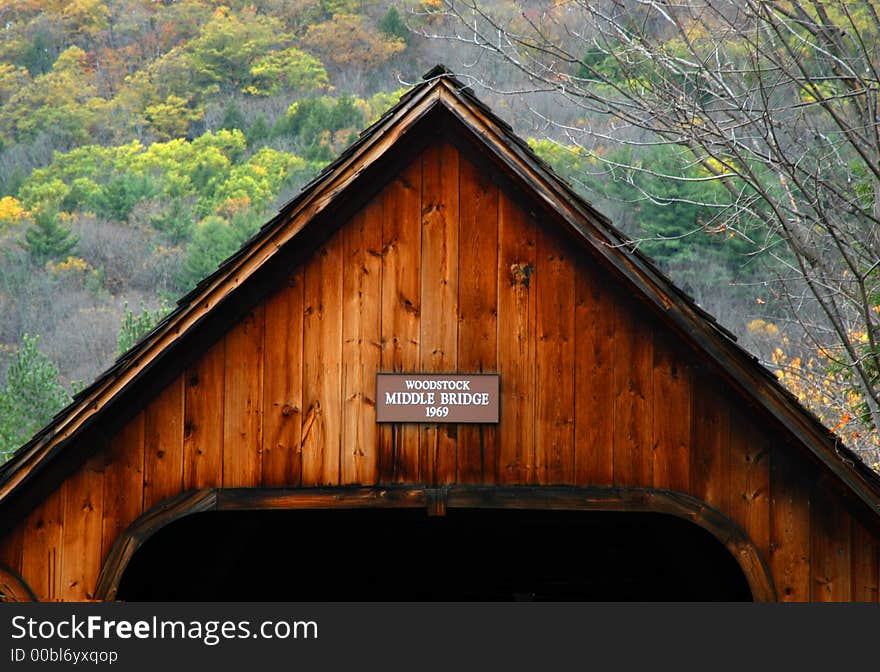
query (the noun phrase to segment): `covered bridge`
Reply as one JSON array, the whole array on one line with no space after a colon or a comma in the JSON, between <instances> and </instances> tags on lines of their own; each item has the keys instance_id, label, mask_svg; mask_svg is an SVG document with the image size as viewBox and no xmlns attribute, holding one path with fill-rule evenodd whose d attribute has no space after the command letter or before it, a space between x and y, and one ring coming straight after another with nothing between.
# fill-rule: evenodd
<instances>
[{"instance_id":1,"label":"covered bridge","mask_svg":"<svg viewBox=\"0 0 880 672\"><path fill-rule=\"evenodd\" d=\"M181 301L178 308L0 468L0 589L5 599L73 600L198 599L300 600L369 599L713 599L877 601L880 566L880 481L745 351L531 152L528 146L448 72L437 67L232 257ZM395 383L389 372L405 373L416 389L439 389L431 381L454 380L458 391L488 384L476 416L460 422L448 399L380 394L377 386ZM420 416L377 422L402 399Z\"/></svg>"}]
</instances>

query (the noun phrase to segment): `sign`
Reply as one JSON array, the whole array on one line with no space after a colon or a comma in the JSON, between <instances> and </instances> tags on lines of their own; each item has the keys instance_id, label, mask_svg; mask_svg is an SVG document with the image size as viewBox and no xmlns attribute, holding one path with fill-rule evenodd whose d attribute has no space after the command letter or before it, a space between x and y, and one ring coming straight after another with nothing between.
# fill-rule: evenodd
<instances>
[{"instance_id":1,"label":"sign","mask_svg":"<svg viewBox=\"0 0 880 672\"><path fill-rule=\"evenodd\" d=\"M499 423L500 378L498 374L381 374L377 375L377 393L376 400L377 422L430 423Z\"/></svg>"}]
</instances>

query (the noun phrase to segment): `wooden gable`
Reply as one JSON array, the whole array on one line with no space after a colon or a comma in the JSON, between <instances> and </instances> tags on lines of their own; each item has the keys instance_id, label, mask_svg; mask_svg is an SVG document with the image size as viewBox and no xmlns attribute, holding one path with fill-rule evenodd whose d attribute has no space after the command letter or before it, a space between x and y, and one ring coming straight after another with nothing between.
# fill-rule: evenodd
<instances>
[{"instance_id":1,"label":"wooden gable","mask_svg":"<svg viewBox=\"0 0 880 672\"><path fill-rule=\"evenodd\" d=\"M526 189L506 158L487 150L466 118L486 111L446 92L454 80L443 76L410 97L362 147L384 146L381 162L344 156L314 189L318 200L297 203L185 302L185 309L147 339L126 365L80 400L83 417L94 411L92 424L62 416L56 433L20 453L18 471L6 471L0 506L17 513L0 541L0 561L18 574L41 600L113 598L112 564L130 556L140 541L185 503L189 511L241 506L245 492L267 506L427 506L441 514L445 506L489 500L491 506L587 507L672 512L713 530L751 576L755 599L812 600L878 600L880 541L871 481L859 470L842 477L786 422L703 347L701 334L684 333L671 298L664 309L608 259L626 251L597 243L562 221L559 204ZM375 421L375 374L387 372L498 372L501 379L501 422L496 425L378 425ZM159 367L138 369L176 347L180 351ZM431 100L435 106L406 126L408 113Z\"/></svg>"}]
</instances>

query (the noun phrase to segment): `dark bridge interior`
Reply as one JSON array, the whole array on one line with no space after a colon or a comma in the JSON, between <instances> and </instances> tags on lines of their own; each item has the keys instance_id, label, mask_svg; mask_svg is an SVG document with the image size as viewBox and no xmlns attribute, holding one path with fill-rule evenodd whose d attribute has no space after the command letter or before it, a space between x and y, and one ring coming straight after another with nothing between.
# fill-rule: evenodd
<instances>
[{"instance_id":1,"label":"dark bridge interior","mask_svg":"<svg viewBox=\"0 0 880 672\"><path fill-rule=\"evenodd\" d=\"M172 523L150 538L136 553L121 579L118 600L185 601L502 601L506 600L659 601L732 601L752 599L746 580L734 558L711 534L691 523L663 514L590 512L451 509L445 517L429 518L423 510L368 509L219 512L192 515Z\"/></svg>"}]
</instances>

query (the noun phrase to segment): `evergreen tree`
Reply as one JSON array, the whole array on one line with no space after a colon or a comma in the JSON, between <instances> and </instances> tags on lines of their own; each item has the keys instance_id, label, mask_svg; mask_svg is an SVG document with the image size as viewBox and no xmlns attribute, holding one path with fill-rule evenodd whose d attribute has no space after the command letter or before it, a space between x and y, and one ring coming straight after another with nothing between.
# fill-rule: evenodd
<instances>
[{"instance_id":1,"label":"evergreen tree","mask_svg":"<svg viewBox=\"0 0 880 672\"><path fill-rule=\"evenodd\" d=\"M409 31L406 25L403 21L396 7L391 6L380 21L379 26L380 31L387 36L393 38L400 38L407 41L409 35Z\"/></svg>"},{"instance_id":2,"label":"evergreen tree","mask_svg":"<svg viewBox=\"0 0 880 672\"><path fill-rule=\"evenodd\" d=\"M70 254L77 244L78 238L72 234L71 230L60 223L56 211L42 210L34 214L34 223L25 233L25 246L32 258L39 263L42 264L50 260L66 258Z\"/></svg>"},{"instance_id":3,"label":"evergreen tree","mask_svg":"<svg viewBox=\"0 0 880 672\"><path fill-rule=\"evenodd\" d=\"M128 303L124 302L124 310L123 319L117 337L117 355L121 355L128 351L131 347L150 332L170 310L168 306L163 301L157 309L151 312L142 305L140 314L136 314L129 307Z\"/></svg>"},{"instance_id":4,"label":"evergreen tree","mask_svg":"<svg viewBox=\"0 0 880 672\"><path fill-rule=\"evenodd\" d=\"M201 280L215 271L220 263L232 254L250 237L258 230L261 222L259 216L251 212L235 214L230 221L214 215L207 217L198 224L192 239L186 250L186 255L178 279L180 285L189 288L194 286Z\"/></svg>"},{"instance_id":5,"label":"evergreen tree","mask_svg":"<svg viewBox=\"0 0 880 672\"><path fill-rule=\"evenodd\" d=\"M246 122L240 108L232 99L224 108L223 117L220 125L220 129L231 130L244 130L246 127Z\"/></svg>"},{"instance_id":6,"label":"evergreen tree","mask_svg":"<svg viewBox=\"0 0 880 672\"><path fill-rule=\"evenodd\" d=\"M59 372L55 364L46 356L39 352L39 336L31 337L26 333L9 366L5 387L0 390L0 463L6 461L16 449L28 440L36 431L49 422L53 415L70 401L70 397L59 381Z\"/></svg>"},{"instance_id":7,"label":"evergreen tree","mask_svg":"<svg viewBox=\"0 0 880 672\"><path fill-rule=\"evenodd\" d=\"M248 145L251 147L264 142L270 136L271 130L265 116L261 113L257 115L247 134Z\"/></svg>"}]
</instances>

